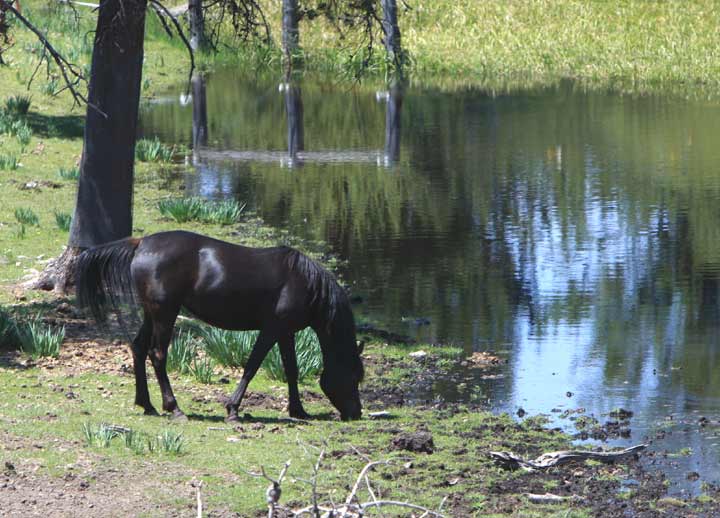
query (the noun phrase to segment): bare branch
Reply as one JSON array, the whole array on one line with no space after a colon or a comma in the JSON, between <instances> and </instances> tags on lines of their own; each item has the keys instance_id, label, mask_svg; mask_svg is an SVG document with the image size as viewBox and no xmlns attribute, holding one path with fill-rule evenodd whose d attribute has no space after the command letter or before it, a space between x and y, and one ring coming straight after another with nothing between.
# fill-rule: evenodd
<instances>
[{"instance_id":1,"label":"bare branch","mask_svg":"<svg viewBox=\"0 0 720 518\"><path fill-rule=\"evenodd\" d=\"M9 11L29 30L34 33L45 49L50 55L60 71L67 88L71 93L76 104L84 103L92 107L104 116L106 116L99 108L88 101L84 94L82 94L76 87L85 80L78 66L70 62L53 47L42 33L7 0L0 0L0 7L2 11ZM46 54L44 52L41 59L47 59Z\"/></svg>"},{"instance_id":2,"label":"bare branch","mask_svg":"<svg viewBox=\"0 0 720 518\"><path fill-rule=\"evenodd\" d=\"M157 0L149 0L154 9L163 16L167 16L169 18L177 33L183 42L188 52L190 59L190 67L186 91L186 95L189 95L191 86L192 77L195 67L194 53L190 44L179 22L161 2ZM168 34L172 35L164 20L162 22L164 27Z\"/></svg>"}]
</instances>

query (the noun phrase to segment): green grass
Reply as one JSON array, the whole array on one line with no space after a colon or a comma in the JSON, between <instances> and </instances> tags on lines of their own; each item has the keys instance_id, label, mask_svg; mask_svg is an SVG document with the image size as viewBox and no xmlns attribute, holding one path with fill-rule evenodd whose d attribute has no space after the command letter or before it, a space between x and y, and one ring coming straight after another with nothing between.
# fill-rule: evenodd
<instances>
[{"instance_id":1,"label":"green grass","mask_svg":"<svg viewBox=\"0 0 720 518\"><path fill-rule=\"evenodd\" d=\"M322 356L318 339L314 332L309 327L295 334L296 342L295 346L298 369L298 379L302 381L321 372L323 367ZM286 378L278 345L275 345L271 350L263 362L262 367L266 370L267 374L271 379L286 382Z\"/></svg>"},{"instance_id":2,"label":"green grass","mask_svg":"<svg viewBox=\"0 0 720 518\"><path fill-rule=\"evenodd\" d=\"M213 201L197 197L187 197L185 198L171 198L160 200L157 206L160 214L164 217L180 223L191 221L196 221L209 224L229 225L237 222L241 215L245 206L234 200Z\"/></svg>"},{"instance_id":3,"label":"green grass","mask_svg":"<svg viewBox=\"0 0 720 518\"><path fill-rule=\"evenodd\" d=\"M39 219L36 213L31 208L25 207L20 207L14 210L15 219L23 225L34 226L39 226L40 224Z\"/></svg>"},{"instance_id":4,"label":"green grass","mask_svg":"<svg viewBox=\"0 0 720 518\"><path fill-rule=\"evenodd\" d=\"M182 374L186 374L191 372L194 359L196 358L196 353L197 345L193 336L190 332L182 331L177 333L173 339L168 352L167 361L167 369L170 371L176 371Z\"/></svg>"},{"instance_id":5,"label":"green grass","mask_svg":"<svg viewBox=\"0 0 720 518\"><path fill-rule=\"evenodd\" d=\"M31 97L26 95L16 95L5 99L4 112L14 119L18 119L27 116L31 103Z\"/></svg>"},{"instance_id":6,"label":"green grass","mask_svg":"<svg viewBox=\"0 0 720 518\"><path fill-rule=\"evenodd\" d=\"M367 460L355 451L365 452L373 460L388 460L390 464L378 467L369 474L374 487L386 497L436 508L445 496L450 500L468 495L489 495L484 498L502 499L487 490L495 484L518 476L498 469L481 451L529 448L533 454L569 447L568 438L553 431L542 432L517 425L506 415L496 416L483 412L463 412L437 420L431 411L398 408L390 410L392 420L363 420L349 423L320 419L301 424L279 420L286 411L257 408L246 409L254 416L234 427L221 422L225 410L217 403L203 404L203 396L214 397L214 391L188 377L172 380L180 405L191 418L186 423L170 424L165 418L149 417L132 405L133 391L132 375L114 375L85 372L69 377L59 370L30 369L24 370L0 369L0 383L5 394L0 404L0 433L9 438L26 438L27 443L14 441L3 458L23 472L31 461L36 466L33 476L64 476L71 464L79 476L103 468L116 491L123 491L127 482L152 476L156 490L146 496L154 506L162 502L164 512L181 514L194 504L194 492L178 491L194 476L204 482L203 501L206 512L233 512L244 516L260 514L265 507L266 480L249 476L248 471L259 472L262 467L273 478L288 459L291 463L280 503L309 504L307 485L289 480L310 479L321 447L327 451L318 474L318 495L321 501L342 500ZM433 434L437 450L431 455L393 450L392 441L397 433L416 430L421 423ZM249 390L283 398L285 391L260 372ZM537 508L509 495L518 516L534 516ZM331 410L328 401L306 400L307 411L318 415ZM455 487L444 483L463 473L463 482ZM159 398L156 384L151 384L151 397ZM79 400L65 397L68 390L79 394ZM163 500L165 494L178 494L175 501ZM50 407L57 418L43 419ZM320 391L315 381L304 389ZM454 454L460 448L470 449L467 455ZM371 499L364 488L360 498ZM553 512L567 509L561 504ZM399 516L392 510L386 516ZM410 470L402 465L412 463Z\"/></svg>"},{"instance_id":7,"label":"green grass","mask_svg":"<svg viewBox=\"0 0 720 518\"><path fill-rule=\"evenodd\" d=\"M203 326L200 334L202 346L207 355L218 363L223 366L234 368L244 368L258 334L257 332L230 331L210 326Z\"/></svg>"},{"instance_id":8,"label":"green grass","mask_svg":"<svg viewBox=\"0 0 720 518\"><path fill-rule=\"evenodd\" d=\"M69 232L72 220L72 215L68 213L64 212L54 212L57 227L64 232Z\"/></svg>"},{"instance_id":9,"label":"green grass","mask_svg":"<svg viewBox=\"0 0 720 518\"><path fill-rule=\"evenodd\" d=\"M12 154L0 154L0 170L8 170L13 171L18 169L20 165L19 159L16 155Z\"/></svg>"},{"instance_id":10,"label":"green grass","mask_svg":"<svg viewBox=\"0 0 720 518\"><path fill-rule=\"evenodd\" d=\"M64 326L59 328L50 326L43 324L39 315L27 322L18 325L18 336L21 350L30 356L35 359L43 357L56 357L59 355L60 347L65 337L65 330Z\"/></svg>"},{"instance_id":11,"label":"green grass","mask_svg":"<svg viewBox=\"0 0 720 518\"><path fill-rule=\"evenodd\" d=\"M171 162L175 152L175 147L162 144L156 136L154 139L141 139L136 142L135 151L136 160L143 162L162 162L166 163Z\"/></svg>"},{"instance_id":12,"label":"green grass","mask_svg":"<svg viewBox=\"0 0 720 518\"><path fill-rule=\"evenodd\" d=\"M80 173L78 166L74 166L69 168L63 167L58 168L58 175L61 179L69 181L76 181L79 179Z\"/></svg>"},{"instance_id":13,"label":"green grass","mask_svg":"<svg viewBox=\"0 0 720 518\"><path fill-rule=\"evenodd\" d=\"M197 381L204 384L208 384L212 383L215 367L213 360L208 357L200 358L196 356L193 360L192 364L190 368L192 374Z\"/></svg>"}]
</instances>

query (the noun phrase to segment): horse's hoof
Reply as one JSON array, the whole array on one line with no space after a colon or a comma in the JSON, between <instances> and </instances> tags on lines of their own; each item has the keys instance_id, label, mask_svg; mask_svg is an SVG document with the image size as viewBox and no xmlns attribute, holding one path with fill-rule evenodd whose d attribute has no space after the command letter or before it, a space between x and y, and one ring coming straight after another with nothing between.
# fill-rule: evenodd
<instances>
[{"instance_id":1,"label":"horse's hoof","mask_svg":"<svg viewBox=\"0 0 720 518\"><path fill-rule=\"evenodd\" d=\"M240 422L240 420L237 414L230 414L225 418L225 422L228 423L235 423Z\"/></svg>"},{"instance_id":2,"label":"horse's hoof","mask_svg":"<svg viewBox=\"0 0 720 518\"><path fill-rule=\"evenodd\" d=\"M296 410L290 410L289 413L290 417L296 419L307 420L311 419L311 415L307 413L304 409L300 408L302 409Z\"/></svg>"},{"instance_id":3,"label":"horse's hoof","mask_svg":"<svg viewBox=\"0 0 720 518\"><path fill-rule=\"evenodd\" d=\"M157 416L160 414L152 407L148 408L145 408L144 411L144 415L149 416Z\"/></svg>"},{"instance_id":4,"label":"horse's hoof","mask_svg":"<svg viewBox=\"0 0 720 518\"><path fill-rule=\"evenodd\" d=\"M188 420L187 416L181 411L177 408L173 413L171 417L172 421L183 422L187 422Z\"/></svg>"}]
</instances>

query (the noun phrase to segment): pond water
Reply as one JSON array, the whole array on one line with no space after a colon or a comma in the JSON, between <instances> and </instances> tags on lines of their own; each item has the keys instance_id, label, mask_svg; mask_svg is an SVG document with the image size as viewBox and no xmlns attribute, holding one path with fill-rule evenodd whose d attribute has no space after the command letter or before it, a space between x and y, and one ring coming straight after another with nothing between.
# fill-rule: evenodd
<instances>
[{"instance_id":1,"label":"pond water","mask_svg":"<svg viewBox=\"0 0 720 518\"><path fill-rule=\"evenodd\" d=\"M581 407L604 423L610 411L619 407L634 411L631 437L614 441L618 444L638 443L659 433L666 437L654 447L687 453L664 463L677 491L698 492L701 483L720 479L720 121L719 103L584 91L570 84L512 95L473 90L447 91L420 89L387 92L341 87L315 80L284 88L278 80L241 77L228 70L195 85L193 100L183 107L178 93L144 106L141 124L143 134L195 147L196 171L184 176L185 192L216 198L235 197L259 213L266 221L304 237L327 242L331 250L347 262L341 275L362 302L356 306L357 319L427 342L454 343L470 351L494 351L507 360L496 377L468 371L462 384L439 381L436 389L450 399L482 398L498 411L548 413L553 421L572 430L572 423L557 412ZM689 471L700 472L700 481L687 481Z\"/></svg>"}]
</instances>

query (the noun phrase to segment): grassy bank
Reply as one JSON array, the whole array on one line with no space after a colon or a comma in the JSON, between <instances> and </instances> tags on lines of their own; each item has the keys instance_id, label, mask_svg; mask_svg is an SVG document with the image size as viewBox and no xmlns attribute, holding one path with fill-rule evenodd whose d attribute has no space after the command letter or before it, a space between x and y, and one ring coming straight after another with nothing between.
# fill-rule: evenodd
<instances>
[{"instance_id":1,"label":"grassy bank","mask_svg":"<svg viewBox=\"0 0 720 518\"><path fill-rule=\"evenodd\" d=\"M516 1L434 0L417 0L408 2L410 9L403 9L400 1L400 26L404 46L411 55L411 78L417 82L443 85L448 87L477 86L502 89L551 84L565 78L576 79L590 86L628 91L669 90L681 93L716 93L720 88L720 58L716 51L720 44L720 35L716 29L720 14L720 6L711 0L684 2L541 0ZM301 23L301 41L310 66L340 75L358 67L353 55L360 42L351 38L339 42L333 28L317 21ZM281 2L273 0L259 2L269 14L274 36L278 40ZM383 66L376 63L376 69L381 73Z\"/></svg>"},{"instance_id":2,"label":"grassy bank","mask_svg":"<svg viewBox=\"0 0 720 518\"><path fill-rule=\"evenodd\" d=\"M174 422L165 417L148 417L132 405L134 385L128 349L96 337L87 342L88 329L60 307L47 313L68 323L68 337L58 358L33 361L15 353L0 353L0 384L3 396L0 406L0 496L8 513L40 514L51 500L51 515L173 516L194 514L196 496L192 481L202 481L203 506L208 516L264 516L267 481L250 475L264 469L274 478L287 460L291 462L280 502L295 508L310 504L309 480L321 449L325 451L316 480L319 502L343 502L363 466L370 461L387 461L369 474L373 492L378 499L403 501L436 509L442 504L446 516L584 517L589 516L633 516L638 509L659 517L681 506L690 514L715 508L717 495L710 490L699 502L658 498L663 480L644 474L636 463L610 465L579 463L543 473L504 470L489 459L488 452L508 450L532 458L542 453L569 447L569 436L542 427L543 419L527 418L518 424L506 415L496 415L457 405L406 406L392 398L407 390L430 369L447 369L457 360L446 351L432 354L422 361L407 359L408 350L370 341L365 355L369 381L361 388L366 412L384 410L384 417L347 423L339 421L313 378L300 384L306 408L314 417L310 422L285 420L286 388L260 371L243 406L243 422L233 425L223 423L222 397L231 391L239 372L217 368L208 382L200 383L191 375L171 374L179 404L189 416L188 422ZM547 493L578 496L552 505L533 503L525 493ZM358 495L361 501L373 500L364 482ZM384 516L411 516L405 509L386 511ZM160 397L153 382L150 396L157 402ZM622 491L624 480L631 480L632 490Z\"/></svg>"}]
</instances>

